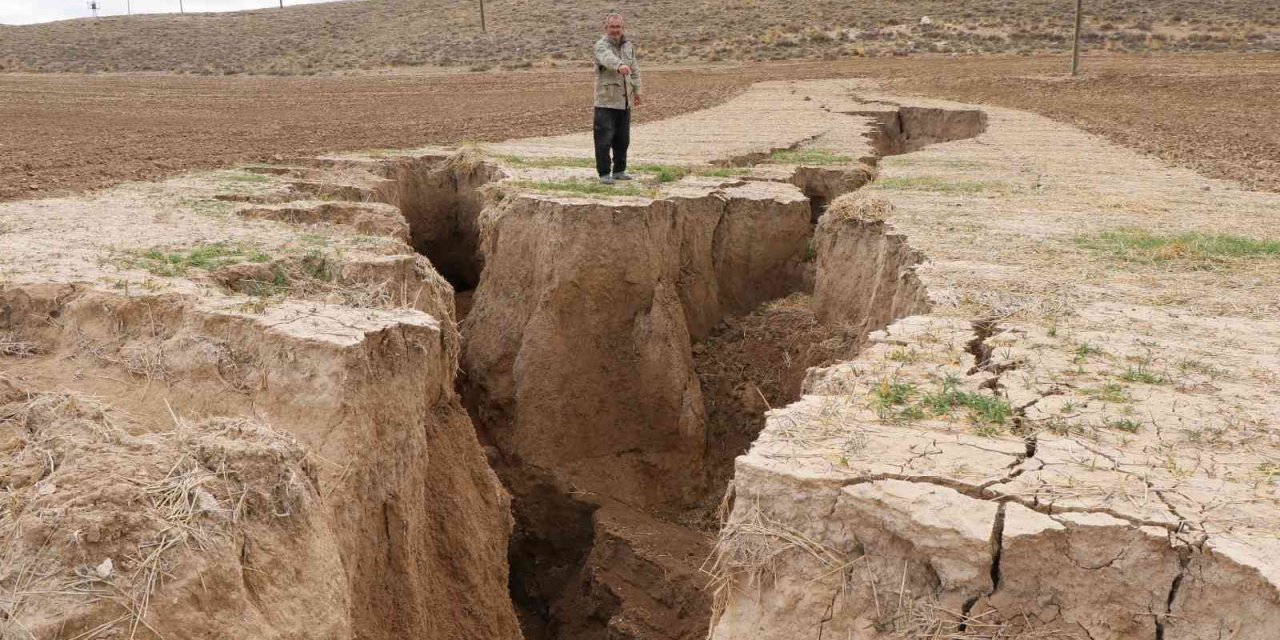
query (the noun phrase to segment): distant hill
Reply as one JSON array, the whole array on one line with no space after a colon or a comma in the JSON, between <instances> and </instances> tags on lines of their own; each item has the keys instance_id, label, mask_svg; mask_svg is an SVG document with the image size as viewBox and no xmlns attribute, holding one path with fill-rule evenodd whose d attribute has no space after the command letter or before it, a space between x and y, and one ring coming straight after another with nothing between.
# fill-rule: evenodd
<instances>
[{"instance_id":1,"label":"distant hill","mask_svg":"<svg viewBox=\"0 0 1280 640\"><path fill-rule=\"evenodd\" d=\"M476 0L355 0L235 13L136 16L72 20L37 25L0 27L0 70L51 72L155 71L206 74L297 74L424 65L457 66L479 71L498 65L510 68L583 64L584 52L599 30L600 18L609 7L620 6L629 19L631 33L649 63L734 60L827 59L854 56L1062 51L1070 46L1073 0L660 0L609 3L578 0L485 0L489 33L481 33ZM1275 0L1087 0L1087 44L1093 50L1280 50L1280 3Z\"/></svg>"}]
</instances>

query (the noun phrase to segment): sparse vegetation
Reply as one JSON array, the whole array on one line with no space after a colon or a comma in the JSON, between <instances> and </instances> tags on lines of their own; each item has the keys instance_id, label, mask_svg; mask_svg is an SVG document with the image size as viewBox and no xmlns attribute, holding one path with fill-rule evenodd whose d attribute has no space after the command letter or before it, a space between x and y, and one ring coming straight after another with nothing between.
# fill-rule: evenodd
<instances>
[{"instance_id":1,"label":"sparse vegetation","mask_svg":"<svg viewBox=\"0 0 1280 640\"><path fill-rule=\"evenodd\" d=\"M225 243L219 242L192 247L165 250L159 248L126 253L118 257L117 262L122 266L128 268L139 268L150 272L155 275L170 277L186 275L193 269L211 271L228 265L246 262L259 263L269 262L271 257L251 247L237 243Z\"/></svg>"},{"instance_id":2,"label":"sparse vegetation","mask_svg":"<svg viewBox=\"0 0 1280 640\"><path fill-rule=\"evenodd\" d=\"M1122 431L1128 433L1136 433L1140 431L1143 425L1140 422L1130 418L1122 418L1108 417L1103 422L1104 426L1111 429Z\"/></svg>"},{"instance_id":3,"label":"sparse vegetation","mask_svg":"<svg viewBox=\"0 0 1280 640\"><path fill-rule=\"evenodd\" d=\"M202 75L249 73L268 75L312 75L331 71L433 65L481 72L558 66L580 57L581 44L594 40L597 21L584 17L581 3L529 0L516 9L496 7L487 34L480 30L472 5L442 0L375 0L204 16L194 22L175 16L148 16L149 46L131 48L129 57L100 43L127 40L138 20L65 21L9 29L0 44L0 59L6 71L172 71ZM996 2L793 3L782 0L759 0L748 13L726 12L718 0L695 0L684 3L628 6L628 15L641 30L646 59L654 64L699 61L812 59L923 54L1032 53L1070 50L1071 4L1031 0L1012 4ZM1148 15L1143 4L1117 0L1100 0L1090 5L1086 40L1091 48L1113 51L1274 50L1280 46L1271 35L1276 17L1264 0L1205 3L1179 2L1179 11ZM325 33L315 46L276 46L300 33ZM360 29L337 29L334 25L371 25ZM927 25L919 22L924 14L933 18ZM494 47L491 38L508 46Z\"/></svg>"},{"instance_id":4,"label":"sparse vegetation","mask_svg":"<svg viewBox=\"0 0 1280 640\"><path fill-rule=\"evenodd\" d=\"M918 362L921 358L921 354L913 348L904 349L899 348L891 351L888 355L888 359L892 361L906 363L913 363Z\"/></svg>"},{"instance_id":5,"label":"sparse vegetation","mask_svg":"<svg viewBox=\"0 0 1280 640\"><path fill-rule=\"evenodd\" d=\"M260 184L270 182L271 178L266 175L244 171L231 171L218 174L218 179L222 182L226 183L255 184Z\"/></svg>"},{"instance_id":6,"label":"sparse vegetation","mask_svg":"<svg viewBox=\"0 0 1280 640\"><path fill-rule=\"evenodd\" d=\"M958 389L959 380L949 377L944 379L938 392L926 394L922 399L923 406L932 414L936 416L948 415L957 409L964 408L971 421L981 426L1005 426L1013 416L1013 409L1009 401L996 395L962 391Z\"/></svg>"},{"instance_id":7,"label":"sparse vegetation","mask_svg":"<svg viewBox=\"0 0 1280 640\"><path fill-rule=\"evenodd\" d=\"M1082 389L1081 392L1085 396L1105 402L1118 403L1126 403L1131 401L1132 397L1126 387L1118 383L1108 383L1098 387L1094 387Z\"/></svg>"},{"instance_id":8,"label":"sparse vegetation","mask_svg":"<svg viewBox=\"0 0 1280 640\"><path fill-rule=\"evenodd\" d=\"M1120 375L1120 379L1126 382L1139 383L1154 385L1161 385L1166 384L1170 381L1165 375L1155 373L1143 366L1130 366Z\"/></svg>"},{"instance_id":9,"label":"sparse vegetation","mask_svg":"<svg viewBox=\"0 0 1280 640\"><path fill-rule=\"evenodd\" d=\"M1012 191L1012 187L1008 183L997 181L953 181L932 177L903 177L899 178L886 178L872 184L876 188L890 190L902 190L944 193L971 194L987 192L1007 192Z\"/></svg>"},{"instance_id":10,"label":"sparse vegetation","mask_svg":"<svg viewBox=\"0 0 1280 640\"><path fill-rule=\"evenodd\" d=\"M1076 364L1085 364L1091 356L1105 354L1105 352L1100 348L1087 342L1083 342L1078 344L1074 352L1075 356L1073 360Z\"/></svg>"},{"instance_id":11,"label":"sparse vegetation","mask_svg":"<svg viewBox=\"0 0 1280 640\"><path fill-rule=\"evenodd\" d=\"M580 195L607 196L626 196L653 197L657 194L653 190L637 185L626 185L622 184L606 185L594 180L578 179L576 180L560 180L556 181L548 180L538 181L528 180L512 181L511 186L518 188L544 192Z\"/></svg>"},{"instance_id":12,"label":"sparse vegetation","mask_svg":"<svg viewBox=\"0 0 1280 640\"><path fill-rule=\"evenodd\" d=\"M942 380L939 390L922 394L916 385L884 379L874 388L872 394L872 406L882 420L909 421L948 416L962 409L966 418L976 426L979 434L992 435L1012 422L1014 409L1008 400L993 394L959 390L960 380L950 375ZM903 357L913 357L904 351Z\"/></svg>"},{"instance_id":13,"label":"sparse vegetation","mask_svg":"<svg viewBox=\"0 0 1280 640\"><path fill-rule=\"evenodd\" d=\"M824 149L812 148L805 149L777 151L769 157L768 162L776 164L787 164L817 166L843 164L851 164L855 162L853 158Z\"/></svg>"},{"instance_id":14,"label":"sparse vegetation","mask_svg":"<svg viewBox=\"0 0 1280 640\"><path fill-rule=\"evenodd\" d=\"M1255 238L1246 236L1197 232L1188 232L1177 234L1157 234L1144 229L1122 228L1076 239L1079 245L1101 255L1127 262L1181 266L1189 268L1209 268L1232 261L1251 259L1280 259L1280 239Z\"/></svg>"},{"instance_id":15,"label":"sparse vegetation","mask_svg":"<svg viewBox=\"0 0 1280 640\"><path fill-rule=\"evenodd\" d=\"M576 168L595 168L595 162L592 158L578 157L539 157L535 158L510 155L497 156L501 162L510 166L517 167L550 168L559 168L563 167Z\"/></svg>"}]
</instances>

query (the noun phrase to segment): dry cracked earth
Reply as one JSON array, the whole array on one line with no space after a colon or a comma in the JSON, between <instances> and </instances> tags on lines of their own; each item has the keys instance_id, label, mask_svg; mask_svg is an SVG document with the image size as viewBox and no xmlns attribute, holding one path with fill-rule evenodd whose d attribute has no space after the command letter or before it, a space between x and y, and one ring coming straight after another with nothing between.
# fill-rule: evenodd
<instances>
[{"instance_id":1,"label":"dry cracked earth","mask_svg":"<svg viewBox=\"0 0 1280 640\"><path fill-rule=\"evenodd\" d=\"M1280 196L1201 176L1029 112L892 95L872 80L761 81L720 105L646 123L636 131L631 184L597 186L582 133L397 151L295 156L71 197L0 203L0 479L0 629L11 638L749 638L1187 640L1271 640L1280 624L1278 386Z\"/></svg>"}]
</instances>

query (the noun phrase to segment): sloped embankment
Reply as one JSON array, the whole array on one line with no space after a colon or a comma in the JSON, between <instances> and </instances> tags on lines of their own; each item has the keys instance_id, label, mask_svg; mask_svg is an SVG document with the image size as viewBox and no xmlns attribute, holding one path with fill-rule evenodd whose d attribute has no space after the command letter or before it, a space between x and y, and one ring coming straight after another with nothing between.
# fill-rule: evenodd
<instances>
[{"instance_id":1,"label":"sloped embankment","mask_svg":"<svg viewBox=\"0 0 1280 640\"><path fill-rule=\"evenodd\" d=\"M0 467L6 500L0 519L0 579L5 604L1 636L17 638L127 637L508 638L519 634L507 590L508 498L487 463L454 387L459 346L449 285L398 239L405 229L389 223L380 207L324 202L296 204L297 211L251 205L245 217L282 215L288 223L324 220L312 233L384 230L392 241L359 240L390 254L306 255L299 265L284 259L230 265L200 277L199 291L189 285L196 272L166 279L142 272L143 286L111 290L89 282L0 284L0 415L4 452ZM324 288L279 292L302 284L288 279L305 270ZM206 224L198 215L182 224ZM136 215L121 223L138 226Z\"/></svg>"}]
</instances>

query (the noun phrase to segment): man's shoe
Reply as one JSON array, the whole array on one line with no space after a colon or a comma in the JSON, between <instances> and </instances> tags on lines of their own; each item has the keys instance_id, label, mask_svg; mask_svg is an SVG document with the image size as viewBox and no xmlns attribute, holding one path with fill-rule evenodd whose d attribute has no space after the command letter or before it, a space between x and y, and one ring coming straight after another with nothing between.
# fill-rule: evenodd
<instances>
[{"instance_id":1,"label":"man's shoe","mask_svg":"<svg viewBox=\"0 0 1280 640\"><path fill-rule=\"evenodd\" d=\"M609 175L605 175L600 177L600 183L607 185L611 185L615 184L615 178Z\"/></svg>"},{"instance_id":2,"label":"man's shoe","mask_svg":"<svg viewBox=\"0 0 1280 640\"><path fill-rule=\"evenodd\" d=\"M629 181L634 179L625 172L617 172L612 175L613 180L625 181Z\"/></svg>"}]
</instances>

